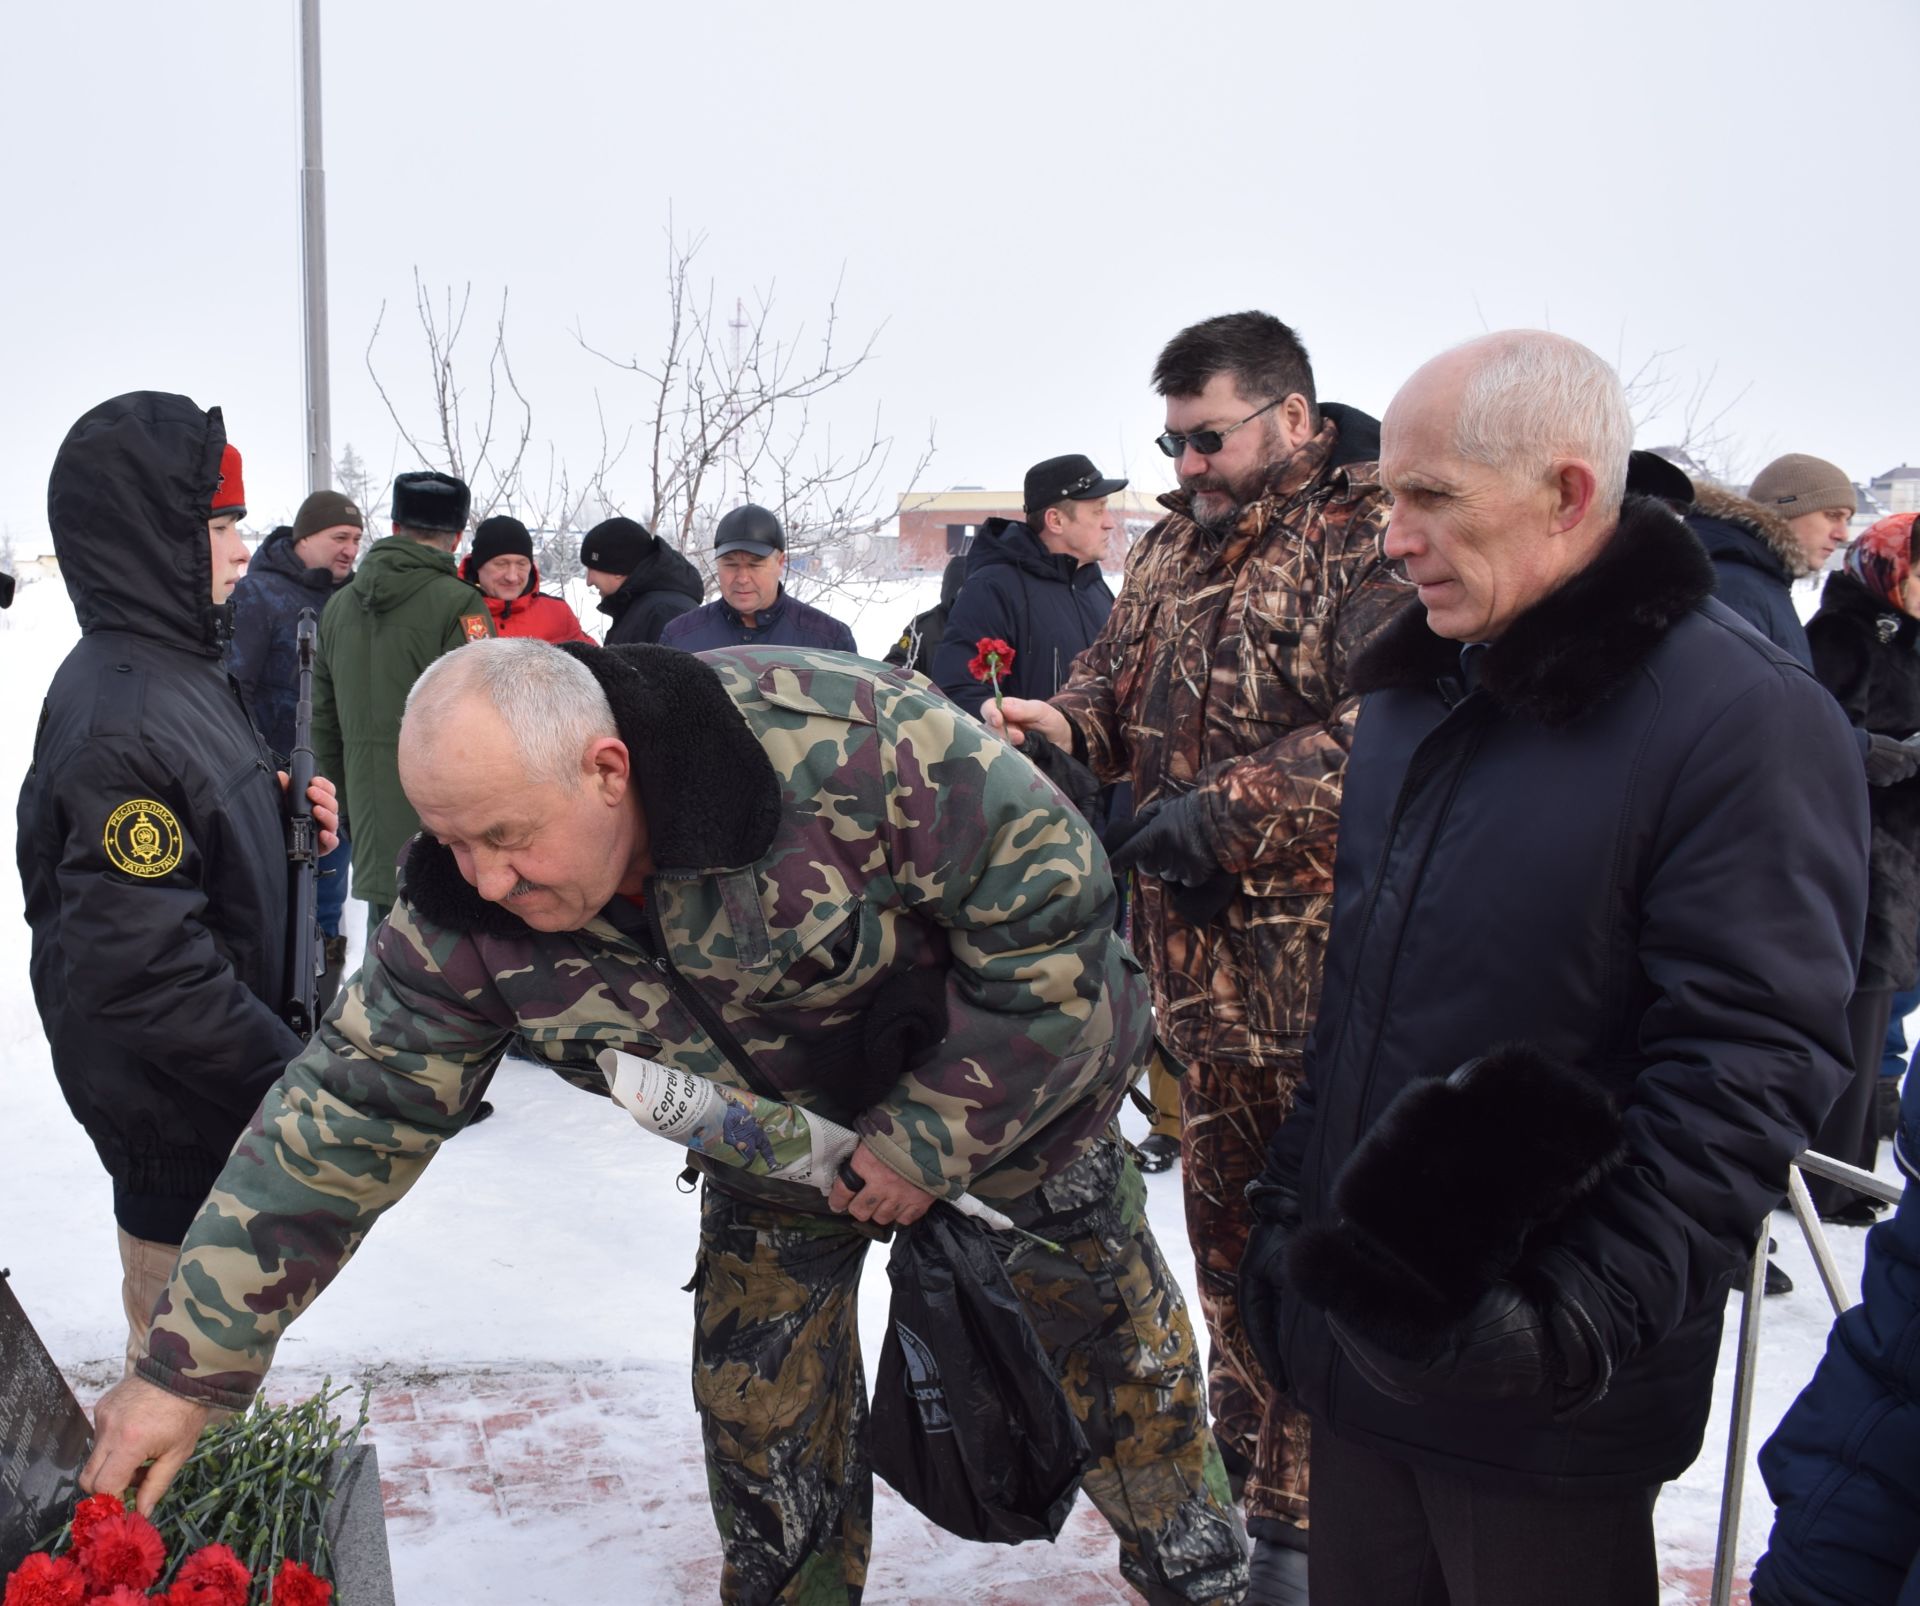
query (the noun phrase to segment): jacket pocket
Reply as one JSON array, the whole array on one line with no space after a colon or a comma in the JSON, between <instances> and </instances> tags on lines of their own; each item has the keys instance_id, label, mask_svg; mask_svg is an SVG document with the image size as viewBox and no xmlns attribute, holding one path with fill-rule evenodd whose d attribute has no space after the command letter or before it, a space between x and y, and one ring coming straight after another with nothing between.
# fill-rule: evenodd
<instances>
[{"instance_id":1,"label":"jacket pocket","mask_svg":"<svg viewBox=\"0 0 1920 1606\"><path fill-rule=\"evenodd\" d=\"M819 918L801 930L795 940L791 957L752 995L757 1003L782 1008L796 1007L817 1008L845 999L876 972L871 955L877 946L878 918L857 899L823 910Z\"/></svg>"}]
</instances>

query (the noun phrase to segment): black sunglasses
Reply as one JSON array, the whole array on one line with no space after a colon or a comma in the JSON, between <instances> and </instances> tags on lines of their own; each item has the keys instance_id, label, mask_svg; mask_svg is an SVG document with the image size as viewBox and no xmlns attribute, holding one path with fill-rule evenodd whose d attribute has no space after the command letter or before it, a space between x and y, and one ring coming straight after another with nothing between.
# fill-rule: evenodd
<instances>
[{"instance_id":1,"label":"black sunglasses","mask_svg":"<svg viewBox=\"0 0 1920 1606\"><path fill-rule=\"evenodd\" d=\"M1246 424L1279 406L1286 398L1282 397L1271 402L1223 430L1204 429L1184 434L1172 432L1164 433L1156 438L1156 444L1169 458L1178 458L1189 445L1202 456L1210 456L1219 452L1222 448L1225 438Z\"/></svg>"}]
</instances>

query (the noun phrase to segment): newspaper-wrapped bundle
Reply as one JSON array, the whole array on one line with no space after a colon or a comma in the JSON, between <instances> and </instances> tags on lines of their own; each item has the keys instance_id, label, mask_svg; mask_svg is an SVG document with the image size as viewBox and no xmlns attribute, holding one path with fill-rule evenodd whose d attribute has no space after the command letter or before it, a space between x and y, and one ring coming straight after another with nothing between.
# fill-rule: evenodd
<instances>
[{"instance_id":1,"label":"newspaper-wrapped bundle","mask_svg":"<svg viewBox=\"0 0 1920 1606\"><path fill-rule=\"evenodd\" d=\"M733 1089L629 1053L607 1049L595 1056L613 1097L644 1128L705 1157L759 1176L814 1185L823 1195L830 1194L840 1167L858 1146L858 1134L824 1117L792 1104ZM1018 1230L1008 1218L967 1194L949 1202L995 1231Z\"/></svg>"}]
</instances>

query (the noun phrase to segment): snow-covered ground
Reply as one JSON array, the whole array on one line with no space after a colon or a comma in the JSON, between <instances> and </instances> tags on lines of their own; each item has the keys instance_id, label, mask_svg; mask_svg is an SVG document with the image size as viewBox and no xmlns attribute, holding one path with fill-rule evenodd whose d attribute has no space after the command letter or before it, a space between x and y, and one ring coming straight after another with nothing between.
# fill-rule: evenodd
<instances>
[{"instance_id":1,"label":"snow-covered ground","mask_svg":"<svg viewBox=\"0 0 1920 1606\"><path fill-rule=\"evenodd\" d=\"M551 1435L601 1434L650 1479L626 1504L503 1514L501 1503L419 1483L435 1502L434 1521L396 1524L394 1559L400 1601L624 1602L711 1598L713 1545L686 1374L696 1202L675 1188L679 1152L639 1131L625 1114L531 1066L508 1062L493 1086L498 1115L452 1144L281 1348L282 1371L300 1381L373 1375L442 1390L466 1377L482 1401L498 1375L552 1379L571 1394L551 1419ZM115 1375L122 1330L109 1188L88 1143L59 1100L26 978L28 940L13 872L13 808L45 686L77 632L58 583L27 586L0 624L0 880L7 912L0 920L0 1261L55 1357L89 1394ZM874 1601L918 1598L1068 1599L1043 1583L1050 1555L972 1548L935 1532L884 1493L877 1518ZM1783 1214L1776 1222L1781 1260L1800 1288L1766 1305L1755 1450L1813 1369L1830 1317L1798 1232ZM1723 1358L1714 1420L1701 1461L1660 1499L1658 1523L1671 1604L1705 1598L1691 1575L1711 1564L1732 1364ZM880 653L910 615L937 599L937 578L882 587L853 623L863 650ZM1177 1172L1149 1180L1152 1213L1165 1252L1192 1296ZM888 1302L882 1257L871 1259L860 1312L869 1364L877 1354ZM1089 1557L1110 1553L1098 1533L1078 1521L1056 1549L1064 1577L1085 1578ZM1765 1541L1770 1509L1750 1469L1741 1547L1743 1571ZM1858 1286L1864 1232L1835 1230L1835 1249L1850 1286ZM595 1390L627 1403L600 1411ZM350 904L357 949L361 910Z\"/></svg>"}]
</instances>

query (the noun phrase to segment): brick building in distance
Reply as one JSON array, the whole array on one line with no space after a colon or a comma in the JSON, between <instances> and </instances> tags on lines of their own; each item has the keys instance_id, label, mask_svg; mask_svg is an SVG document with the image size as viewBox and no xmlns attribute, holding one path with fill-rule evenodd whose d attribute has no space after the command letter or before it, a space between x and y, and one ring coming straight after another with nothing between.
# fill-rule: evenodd
<instances>
[{"instance_id":1,"label":"brick building in distance","mask_svg":"<svg viewBox=\"0 0 1920 1606\"><path fill-rule=\"evenodd\" d=\"M901 575L939 573L952 555L966 551L979 527L992 517L1025 521L1021 490L991 491L976 487L961 487L945 492L901 495L890 568ZM1128 487L1108 500L1117 521L1102 568L1114 573L1122 571L1129 547L1166 514L1155 494ZM875 542L876 557L884 557L881 538Z\"/></svg>"}]
</instances>

